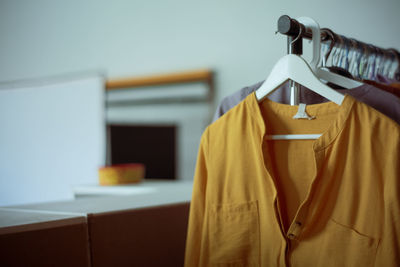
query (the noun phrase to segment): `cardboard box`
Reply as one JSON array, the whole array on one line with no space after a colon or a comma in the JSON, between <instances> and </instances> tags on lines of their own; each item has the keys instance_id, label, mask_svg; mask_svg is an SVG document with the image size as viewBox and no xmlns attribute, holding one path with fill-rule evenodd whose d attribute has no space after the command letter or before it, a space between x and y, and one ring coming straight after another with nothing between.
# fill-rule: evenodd
<instances>
[{"instance_id":1,"label":"cardboard box","mask_svg":"<svg viewBox=\"0 0 400 267\"><path fill-rule=\"evenodd\" d=\"M189 206L188 202L174 205L161 206L141 209L92 214L88 216L93 266L144 266L148 267L155 266L183 266Z\"/></svg>"},{"instance_id":2,"label":"cardboard box","mask_svg":"<svg viewBox=\"0 0 400 267\"><path fill-rule=\"evenodd\" d=\"M13 210L0 208L0 266L90 266L89 236L86 217L81 215L66 215L35 211Z\"/></svg>"},{"instance_id":3,"label":"cardboard box","mask_svg":"<svg viewBox=\"0 0 400 267\"><path fill-rule=\"evenodd\" d=\"M19 206L12 207L16 209L43 210L50 212L58 212L81 213L86 214L88 223L88 230L90 241L90 252L92 266L138 266L142 267L163 266L183 266L189 209L189 204L191 197L191 185L185 187L179 186L164 187L147 194L142 194L127 196L118 196L79 198L73 201L58 202Z\"/></svg>"}]
</instances>

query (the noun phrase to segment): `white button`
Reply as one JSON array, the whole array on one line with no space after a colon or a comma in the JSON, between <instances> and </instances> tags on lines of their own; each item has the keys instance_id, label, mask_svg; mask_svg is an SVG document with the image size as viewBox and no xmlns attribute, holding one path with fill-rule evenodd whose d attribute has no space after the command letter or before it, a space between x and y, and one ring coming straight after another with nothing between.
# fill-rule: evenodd
<instances>
[{"instance_id":1,"label":"white button","mask_svg":"<svg viewBox=\"0 0 400 267\"><path fill-rule=\"evenodd\" d=\"M294 239L295 237L295 235L291 233L289 234L288 235L289 240L290 239Z\"/></svg>"}]
</instances>

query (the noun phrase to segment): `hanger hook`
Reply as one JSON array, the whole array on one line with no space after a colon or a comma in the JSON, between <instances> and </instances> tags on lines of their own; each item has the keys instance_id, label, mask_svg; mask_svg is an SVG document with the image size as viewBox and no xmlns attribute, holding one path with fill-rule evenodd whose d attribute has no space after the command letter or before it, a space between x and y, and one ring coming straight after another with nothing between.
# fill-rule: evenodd
<instances>
[{"instance_id":1,"label":"hanger hook","mask_svg":"<svg viewBox=\"0 0 400 267\"><path fill-rule=\"evenodd\" d=\"M302 33L302 28L300 25L300 29L299 33L295 39L291 41L290 45L291 45L295 42L301 37Z\"/></svg>"}]
</instances>

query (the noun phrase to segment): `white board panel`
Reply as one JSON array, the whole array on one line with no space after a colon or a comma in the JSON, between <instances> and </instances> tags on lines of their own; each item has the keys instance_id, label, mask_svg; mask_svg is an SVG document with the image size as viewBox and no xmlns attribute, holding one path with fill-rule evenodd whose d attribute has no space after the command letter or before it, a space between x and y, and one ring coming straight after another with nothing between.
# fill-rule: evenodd
<instances>
[{"instance_id":1,"label":"white board panel","mask_svg":"<svg viewBox=\"0 0 400 267\"><path fill-rule=\"evenodd\" d=\"M98 75L84 77L52 80L44 82L24 82L24 85L11 83L0 86L0 206L62 200L73 198L72 185L97 182L97 168L105 163L105 105L104 78Z\"/></svg>"}]
</instances>

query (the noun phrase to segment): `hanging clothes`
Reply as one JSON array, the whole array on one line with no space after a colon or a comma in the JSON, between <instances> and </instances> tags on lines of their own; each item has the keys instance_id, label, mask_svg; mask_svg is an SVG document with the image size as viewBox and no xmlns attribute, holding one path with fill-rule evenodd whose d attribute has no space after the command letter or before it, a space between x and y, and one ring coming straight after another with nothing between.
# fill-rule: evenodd
<instances>
[{"instance_id":1,"label":"hanging clothes","mask_svg":"<svg viewBox=\"0 0 400 267\"><path fill-rule=\"evenodd\" d=\"M371 80L364 80L363 82L371 85L382 90L392 94L398 97L400 97L400 91L397 87L396 89L396 85L390 85L384 84Z\"/></svg>"},{"instance_id":2,"label":"hanging clothes","mask_svg":"<svg viewBox=\"0 0 400 267\"><path fill-rule=\"evenodd\" d=\"M343 94L348 94L354 97L359 101L369 105L387 116L393 120L400 124L400 98L399 98L372 85L368 84L365 84L352 89L338 89L337 91ZM216 120L236 105L261 86L263 82L259 82L251 86L245 87L234 93L225 97L220 103L214 115L213 120L214 122ZM290 93L289 82L287 82L268 96L269 99L279 103L289 103ZM302 86L301 85L300 96L300 102L307 104L313 104L325 102L328 100Z\"/></svg>"},{"instance_id":3,"label":"hanging clothes","mask_svg":"<svg viewBox=\"0 0 400 267\"><path fill-rule=\"evenodd\" d=\"M388 92L399 97L400 97L400 84L397 80L391 79L388 78L381 75L377 75L376 78L376 80L364 80L364 82L372 85L380 89Z\"/></svg>"},{"instance_id":4,"label":"hanging clothes","mask_svg":"<svg viewBox=\"0 0 400 267\"><path fill-rule=\"evenodd\" d=\"M346 95L341 107L331 102L307 106L307 112L315 120L293 120L292 116L297 112L297 107L276 103L266 99L259 104L253 92L236 106L206 129L201 140L195 174L187 237L185 267L229 266L398 266L400 259L400 126L372 108ZM292 140L270 141L263 140L266 134L323 132L318 140Z\"/></svg>"}]
</instances>

